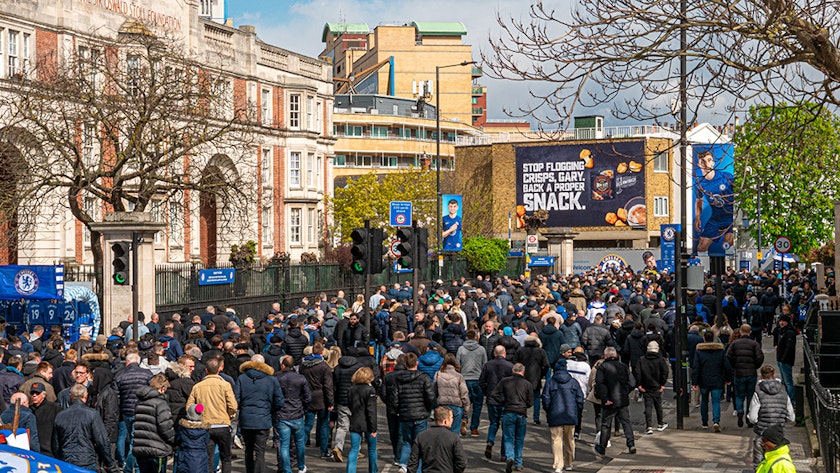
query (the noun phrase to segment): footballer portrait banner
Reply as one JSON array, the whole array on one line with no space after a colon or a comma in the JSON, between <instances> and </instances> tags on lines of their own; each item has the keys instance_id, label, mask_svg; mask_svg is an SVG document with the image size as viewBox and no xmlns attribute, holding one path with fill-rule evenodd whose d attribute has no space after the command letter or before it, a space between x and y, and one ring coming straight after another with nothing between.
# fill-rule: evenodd
<instances>
[{"instance_id":1,"label":"footballer portrait banner","mask_svg":"<svg viewBox=\"0 0 840 473\"><path fill-rule=\"evenodd\" d=\"M692 181L693 195L692 215L693 255L706 253L710 256L724 256L733 251L734 237L733 221L734 217L734 147L730 142L721 144L693 144L693 170Z\"/></svg>"},{"instance_id":2,"label":"footballer portrait banner","mask_svg":"<svg viewBox=\"0 0 840 473\"><path fill-rule=\"evenodd\" d=\"M457 252L461 251L463 242L462 229L462 195L450 194L444 194L441 198L442 209L441 210L442 220L441 237L443 242L442 251Z\"/></svg>"}]
</instances>

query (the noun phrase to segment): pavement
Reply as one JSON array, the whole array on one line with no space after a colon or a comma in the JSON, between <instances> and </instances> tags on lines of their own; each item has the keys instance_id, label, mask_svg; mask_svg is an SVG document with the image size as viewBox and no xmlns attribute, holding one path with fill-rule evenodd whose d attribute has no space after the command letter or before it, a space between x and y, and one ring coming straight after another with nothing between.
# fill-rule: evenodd
<instances>
[{"instance_id":1,"label":"pavement","mask_svg":"<svg viewBox=\"0 0 840 473\"><path fill-rule=\"evenodd\" d=\"M731 403L721 402L721 433L701 428L699 410L692 405L688 417L684 418L684 430L676 430L675 405L670 384L663 394L665 421L670 425L666 431L645 435L643 403L631 401L630 411L636 442L637 454L628 454L623 435L614 439L604 456L596 455L593 450L595 428L592 404L586 403L581 438L576 444L574 470L579 472L682 473L707 471L726 472L752 472L750 443L754 434L749 427L738 428ZM543 415L543 425L535 425L529 420L523 457L526 472L553 472L550 434ZM506 465L499 461L501 430L498 434L492 460L484 459L487 425L485 406L479 431L483 435L461 439L468 455L468 473L503 472ZM786 430L793 459L798 472L818 472L816 461L811 458L808 434L805 428L789 423ZM380 405L378 452L379 473L399 473L399 468L393 465L393 457L384 420L384 407ZM309 472L344 472L346 464L318 458L318 449L313 446L307 449L307 467ZM772 339L764 338L765 363L775 365L775 355L771 345ZM276 452L270 448L266 455L268 471L276 471ZM233 471L244 471L243 450L233 450L238 457L233 464ZM367 472L367 460L359 460L358 472ZM800 348L794 373L798 373L802 362ZM345 455L349 448L348 440Z\"/></svg>"}]
</instances>

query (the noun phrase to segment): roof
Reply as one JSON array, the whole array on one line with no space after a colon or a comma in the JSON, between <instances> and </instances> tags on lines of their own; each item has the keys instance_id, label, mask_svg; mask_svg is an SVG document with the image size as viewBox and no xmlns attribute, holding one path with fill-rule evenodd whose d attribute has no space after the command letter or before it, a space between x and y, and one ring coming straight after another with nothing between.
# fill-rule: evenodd
<instances>
[{"instance_id":1,"label":"roof","mask_svg":"<svg viewBox=\"0 0 840 473\"><path fill-rule=\"evenodd\" d=\"M325 24L322 35L322 42L326 42L327 36L329 33L336 34L367 34L371 31L366 23L328 23Z\"/></svg>"},{"instance_id":2,"label":"roof","mask_svg":"<svg viewBox=\"0 0 840 473\"><path fill-rule=\"evenodd\" d=\"M418 33L422 36L463 36L467 34L465 25L461 22L412 22L411 25L416 28Z\"/></svg>"}]
</instances>

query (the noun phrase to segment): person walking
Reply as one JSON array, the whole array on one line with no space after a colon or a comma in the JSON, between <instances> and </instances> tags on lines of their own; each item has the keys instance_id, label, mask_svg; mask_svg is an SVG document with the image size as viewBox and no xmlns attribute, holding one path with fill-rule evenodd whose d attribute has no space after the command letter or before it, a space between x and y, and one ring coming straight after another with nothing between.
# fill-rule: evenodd
<instances>
[{"instance_id":1,"label":"person walking","mask_svg":"<svg viewBox=\"0 0 840 473\"><path fill-rule=\"evenodd\" d=\"M532 383L525 378L525 366L520 363L515 363L512 369L512 375L502 379L496 387L491 391L490 398L498 405L503 406L504 412L502 419L504 455L506 459L506 473L510 473L514 470L519 471L524 470L523 463L523 449L527 426L527 410L534 405L534 389Z\"/></svg>"},{"instance_id":2,"label":"person walking","mask_svg":"<svg viewBox=\"0 0 840 473\"><path fill-rule=\"evenodd\" d=\"M70 394L71 403L68 408L58 413L55 419L52 440L52 453L55 458L92 471L98 471L98 463L102 462L107 473L117 473L119 469L111 455L111 446L105 426L98 413L93 409L85 405L88 396L87 387L77 384L71 387Z\"/></svg>"},{"instance_id":3,"label":"person walking","mask_svg":"<svg viewBox=\"0 0 840 473\"><path fill-rule=\"evenodd\" d=\"M311 399L305 417L305 430L308 444L313 426L316 430L316 444L320 449L320 456L328 459L330 434L329 417L334 405L334 399L333 374L324 357L325 345L320 341L316 341L312 346L312 353L304 357L299 368L299 372L307 381L311 390Z\"/></svg>"},{"instance_id":4,"label":"person walking","mask_svg":"<svg viewBox=\"0 0 840 473\"><path fill-rule=\"evenodd\" d=\"M230 473L232 456L231 451L232 438L230 424L237 412L238 405L231 384L223 379L219 374L224 368L224 361L221 355L213 355L207 360L206 367L207 376L195 385L187 400L186 405L202 404L204 408L202 415L203 421L210 425L209 434L209 440L206 445L208 456L208 470L213 471L213 461L216 446L219 450L222 473Z\"/></svg>"},{"instance_id":5,"label":"person walking","mask_svg":"<svg viewBox=\"0 0 840 473\"><path fill-rule=\"evenodd\" d=\"M264 357L258 354L252 356L250 361L243 363L240 367L241 374L237 379L234 386L234 396L239 407L239 424L245 451L245 467L247 473L263 473L265 469L265 457L266 443L271 433L273 414L283 406L284 402L283 392L272 368L264 362Z\"/></svg>"},{"instance_id":6,"label":"person walking","mask_svg":"<svg viewBox=\"0 0 840 473\"><path fill-rule=\"evenodd\" d=\"M306 473L305 459L306 433L304 427L304 418L307 407L311 400L311 390L305 378L294 370L294 360L292 356L286 354L280 362L281 371L275 374L281 388L284 400L282 407L275 412L275 429L278 440L278 466L285 473L292 473L291 462L291 447L295 446L297 465L299 473Z\"/></svg>"},{"instance_id":7,"label":"person walking","mask_svg":"<svg viewBox=\"0 0 840 473\"><path fill-rule=\"evenodd\" d=\"M479 340L480 334L474 330L467 331L467 338L463 345L459 348L456 357L456 361L461 367L461 373L465 380L469 394L469 399L472 411L469 422L469 430L471 436L479 436L478 428L480 421L480 417L484 399L484 394L479 382L482 370L488 360L486 350L480 345ZM467 416L465 413L464 419L466 422Z\"/></svg>"},{"instance_id":8,"label":"person walking","mask_svg":"<svg viewBox=\"0 0 840 473\"><path fill-rule=\"evenodd\" d=\"M629 417L629 392L632 388L629 369L618 359L618 355L614 347L607 347L604 351L604 360L597 368L593 367L595 374L595 383L594 387L595 397L602 402L602 413L599 431L599 442L595 445L594 449L597 454L604 455L609 441L613 419L618 418L623 428L629 453L636 454L634 435Z\"/></svg>"},{"instance_id":9,"label":"person walking","mask_svg":"<svg viewBox=\"0 0 840 473\"><path fill-rule=\"evenodd\" d=\"M396 376L397 397L396 402L398 409L400 437L402 441L399 464L402 473L407 471L409 459L412 452L412 445L420 433L428 429L428 417L435 404L435 394L431 380L426 374L418 370L417 356L409 352L405 357L405 370L400 371Z\"/></svg>"},{"instance_id":10,"label":"person walking","mask_svg":"<svg viewBox=\"0 0 840 473\"><path fill-rule=\"evenodd\" d=\"M46 385L40 382L36 382L31 385L29 396L30 401L29 406L35 417L39 435L40 447L40 452L52 456L52 434L54 427L56 417L60 410L57 404L46 399Z\"/></svg>"},{"instance_id":11,"label":"person walking","mask_svg":"<svg viewBox=\"0 0 840 473\"><path fill-rule=\"evenodd\" d=\"M763 452L761 461L756 468L756 473L796 473L796 469L791 457L789 447L789 441L785 438L783 429L778 426L771 426L764 430L760 436L760 440Z\"/></svg>"},{"instance_id":12,"label":"person walking","mask_svg":"<svg viewBox=\"0 0 840 473\"><path fill-rule=\"evenodd\" d=\"M451 427L455 420L450 409L444 406L440 406L434 409L434 418L435 426L419 434L412 445L407 467L408 473L416 473L421 465L423 473L464 473L467 464L466 455L459 436L452 431Z\"/></svg>"},{"instance_id":13,"label":"person walking","mask_svg":"<svg viewBox=\"0 0 840 473\"><path fill-rule=\"evenodd\" d=\"M780 428L784 435L785 422L795 420L794 409L783 384L775 376L775 369L769 365L763 365L760 371L761 376L752 399L747 417L748 421L754 424L754 432L758 435L754 438L753 447L753 464L757 465L762 459L762 450L761 434L768 428L774 426Z\"/></svg>"},{"instance_id":14,"label":"person walking","mask_svg":"<svg viewBox=\"0 0 840 473\"><path fill-rule=\"evenodd\" d=\"M209 462L207 444L209 440L209 424L202 422L202 415L205 407L201 404L194 404L184 409L184 417L178 420L175 443L177 447L173 463L174 471L181 473L208 473L207 466Z\"/></svg>"},{"instance_id":15,"label":"person walking","mask_svg":"<svg viewBox=\"0 0 840 473\"><path fill-rule=\"evenodd\" d=\"M657 431L664 431L668 426L664 421L661 396L667 382L669 370L667 361L661 356L657 342L652 341L647 344L647 353L640 359L634 372L637 383L637 387L642 394L645 404L646 434L653 434L654 424ZM654 411L656 414L657 424L653 423Z\"/></svg>"},{"instance_id":16,"label":"person walking","mask_svg":"<svg viewBox=\"0 0 840 473\"><path fill-rule=\"evenodd\" d=\"M343 351L338 363L333 372L335 393L334 397L335 403L334 411L337 413L333 438L333 447L332 452L334 461L339 462L343 462L343 450L346 437L348 431L351 414L348 395L350 387L352 387L352 376L363 365L356 354L364 348L349 347L347 351Z\"/></svg>"},{"instance_id":17,"label":"person walking","mask_svg":"<svg viewBox=\"0 0 840 473\"><path fill-rule=\"evenodd\" d=\"M348 394L350 409L352 413L349 428L351 445L347 460L346 473L356 473L356 466L363 435L368 445L367 453L368 461L368 473L378 473L377 458L377 396L376 391L371 384L374 380L373 370L367 366L356 371L352 377L353 384Z\"/></svg>"},{"instance_id":18,"label":"person walking","mask_svg":"<svg viewBox=\"0 0 840 473\"><path fill-rule=\"evenodd\" d=\"M534 393L533 417L533 421L535 425L540 425L540 396L542 389L542 382L549 369L549 364L547 355L541 346L539 338L530 335L525 338L524 346L518 350L516 354L516 361L524 365L526 369L525 374L525 378L532 383Z\"/></svg>"},{"instance_id":19,"label":"person walking","mask_svg":"<svg viewBox=\"0 0 840 473\"><path fill-rule=\"evenodd\" d=\"M774 341L774 347L776 350L776 357L782 382L786 387L788 396L793 404L795 401L795 393L793 377L793 366L795 361L796 345L796 330L791 323L791 317L786 314L782 314L779 318L777 328L773 331Z\"/></svg>"},{"instance_id":20,"label":"person walking","mask_svg":"<svg viewBox=\"0 0 840 473\"><path fill-rule=\"evenodd\" d=\"M697 345L692 367L692 384L694 390L699 390L701 397L700 410L702 426L705 430L708 426L708 416L709 399L711 395L713 428L715 432L720 432L720 405L724 387L732 382L732 370L728 359L725 355L723 343L714 342L714 334L710 331L706 331L703 336L704 342Z\"/></svg>"},{"instance_id":21,"label":"person walking","mask_svg":"<svg viewBox=\"0 0 840 473\"><path fill-rule=\"evenodd\" d=\"M603 316L597 314L594 318L594 323L585 329L581 338L581 344L586 350L589 357L590 365L602 357L607 347L614 347L614 341L610 332L603 322Z\"/></svg>"},{"instance_id":22,"label":"person walking","mask_svg":"<svg viewBox=\"0 0 840 473\"><path fill-rule=\"evenodd\" d=\"M513 364L506 359L506 351L504 346L499 345L494 348L494 358L486 363L479 380L480 387L488 396L486 399L489 423L486 446L484 454L487 459L491 458L496 435L501 424L501 419L504 407L489 396L502 379L511 375L512 373ZM504 441L504 431L503 433L503 443Z\"/></svg>"},{"instance_id":23,"label":"person walking","mask_svg":"<svg viewBox=\"0 0 840 473\"><path fill-rule=\"evenodd\" d=\"M152 377L149 386L141 386L137 391L138 402L135 411L135 425L133 452L141 473L165 473L166 458L173 453L172 446L175 440L174 422L169 405L164 396L169 386L169 382L164 374L159 374Z\"/></svg>"},{"instance_id":24,"label":"person walking","mask_svg":"<svg viewBox=\"0 0 840 473\"><path fill-rule=\"evenodd\" d=\"M744 415L749 409L757 381L757 371L762 365L764 361L764 355L760 345L755 339L749 337L752 330L750 324L743 324L739 329L741 336L731 342L727 348L726 354L734 371L735 399L735 410L737 414L739 428L744 426Z\"/></svg>"},{"instance_id":25,"label":"person walking","mask_svg":"<svg viewBox=\"0 0 840 473\"><path fill-rule=\"evenodd\" d=\"M18 427L28 430L28 435L30 450L36 452L41 452L41 443L38 426L38 422L36 417L29 407L29 397L23 393L15 392L10 399L9 406L0 415L0 420L3 424L12 425L15 415L15 404L19 402L20 406L18 413L19 418Z\"/></svg>"},{"instance_id":26,"label":"person walking","mask_svg":"<svg viewBox=\"0 0 840 473\"><path fill-rule=\"evenodd\" d=\"M583 393L586 400L589 400L590 390L590 379L593 368L588 364L588 358L584 352L583 347L576 347L573 352L570 347L564 344L561 348L562 354L562 359L566 360L566 367L571 377L577 381ZM574 439L578 440L580 437L582 414L585 407L585 403L580 405L580 409L578 413L574 434ZM600 404L597 404L597 411L600 415ZM594 378L591 380L594 386Z\"/></svg>"},{"instance_id":27,"label":"person walking","mask_svg":"<svg viewBox=\"0 0 840 473\"><path fill-rule=\"evenodd\" d=\"M466 435L466 427L462 420L465 413L469 411L470 406L469 393L466 382L460 372L462 367L457 363L455 355L451 353L447 353L439 371L435 374L434 385L437 397L437 404L449 407L453 414L454 418L459 420L453 423L452 428L454 432L461 432L462 437Z\"/></svg>"},{"instance_id":28,"label":"person walking","mask_svg":"<svg viewBox=\"0 0 840 473\"><path fill-rule=\"evenodd\" d=\"M580 385L568 372L566 358L558 360L553 375L546 383L541 395L542 399L542 405L546 413L546 418L550 429L552 441L552 450L554 459L553 466L555 473L573 469L575 446L575 439L574 435L576 426L579 422L579 416L582 411L585 397Z\"/></svg>"},{"instance_id":29,"label":"person walking","mask_svg":"<svg viewBox=\"0 0 840 473\"><path fill-rule=\"evenodd\" d=\"M132 453L134 426L134 418L137 399L137 390L142 386L148 386L152 376L152 372L140 366L140 356L136 350L127 352L125 366L114 375L114 383L120 398L120 420L118 426L118 435L116 449L116 460L119 466L124 467L125 473L134 473L135 459Z\"/></svg>"}]
</instances>

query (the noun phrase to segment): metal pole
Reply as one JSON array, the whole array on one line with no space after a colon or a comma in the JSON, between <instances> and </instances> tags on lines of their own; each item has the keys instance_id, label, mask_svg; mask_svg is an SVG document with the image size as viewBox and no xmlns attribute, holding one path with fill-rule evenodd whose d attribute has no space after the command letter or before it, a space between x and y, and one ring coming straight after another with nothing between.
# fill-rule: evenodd
<instances>
[{"instance_id":1,"label":"metal pole","mask_svg":"<svg viewBox=\"0 0 840 473\"><path fill-rule=\"evenodd\" d=\"M370 279L371 264L372 236L370 228L370 220L366 219L364 222L365 233L367 234L368 240L367 249L365 257L364 287L363 289L364 305L365 309L364 314L364 324L368 331L370 330L370 315L371 309L369 305L369 296L371 277Z\"/></svg>"},{"instance_id":2,"label":"metal pole","mask_svg":"<svg viewBox=\"0 0 840 473\"><path fill-rule=\"evenodd\" d=\"M679 263L676 275L676 293L675 301L677 312L677 318L675 326L674 342L676 354L676 369L674 374L675 390L677 397L676 416L678 429L684 429L684 417L688 416L688 410L687 374L684 368L687 362L686 317L686 310L685 291L688 257L687 252L687 235L688 231L687 212L687 127L687 63L686 55L687 43L687 32L685 26L687 10L687 0L680 0L680 84L679 88L680 100L680 183L679 190L682 194L681 199L679 242Z\"/></svg>"},{"instance_id":3,"label":"metal pole","mask_svg":"<svg viewBox=\"0 0 840 473\"><path fill-rule=\"evenodd\" d=\"M138 332L139 330L138 314L139 310L139 286L138 282L139 276L138 268L139 264L139 246L140 240L138 232L132 232L132 239L131 247L132 257L131 267L132 279L132 310L133 314L132 319L132 337L135 342L139 340Z\"/></svg>"},{"instance_id":4,"label":"metal pole","mask_svg":"<svg viewBox=\"0 0 840 473\"><path fill-rule=\"evenodd\" d=\"M440 136L441 132L440 117L441 110L440 101L440 83L439 76L440 66L435 66L435 73L436 114L436 208L436 223L437 235L436 242L437 250L436 254L437 258L437 267L436 274L439 279L441 275L440 259L442 248L441 193L441 160L440 147L441 141Z\"/></svg>"},{"instance_id":5,"label":"metal pole","mask_svg":"<svg viewBox=\"0 0 840 473\"><path fill-rule=\"evenodd\" d=\"M762 256L762 240L761 213L761 192L762 186L761 177L759 173L758 177L757 200L757 257L760 271L760 267Z\"/></svg>"},{"instance_id":6,"label":"metal pole","mask_svg":"<svg viewBox=\"0 0 840 473\"><path fill-rule=\"evenodd\" d=\"M419 264L420 258L427 258L427 254L420 254L417 242L418 241L417 234L417 220L413 220L412 225L412 233L414 240L412 243L412 250L414 253L413 258L414 264L414 268L412 272L412 307L415 314L418 309L419 296L418 292L419 278L419 271L420 273Z\"/></svg>"}]
</instances>

